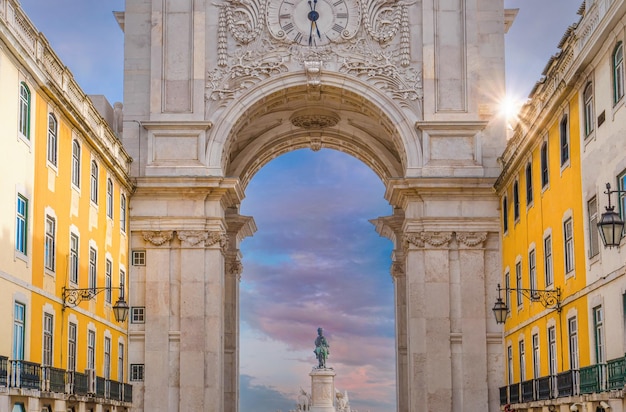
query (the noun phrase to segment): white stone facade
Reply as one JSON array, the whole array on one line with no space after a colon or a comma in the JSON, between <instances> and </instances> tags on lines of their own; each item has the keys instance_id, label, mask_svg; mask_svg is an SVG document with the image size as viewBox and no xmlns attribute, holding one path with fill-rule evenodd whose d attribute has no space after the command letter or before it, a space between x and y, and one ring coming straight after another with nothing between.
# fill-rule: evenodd
<instances>
[{"instance_id":1,"label":"white stone facade","mask_svg":"<svg viewBox=\"0 0 626 412\"><path fill-rule=\"evenodd\" d=\"M118 17L125 30L125 113L123 140L134 160L133 173L138 183L131 210L131 250L146 250L146 265L131 268L131 305L146 307L146 324L131 326L130 363L145 363L145 383L135 386L135 411L238 411L238 281L241 270L239 243L255 231L253 219L237 213L248 182L261 167L279 155L300 148L331 148L349 153L369 165L387 186L386 197L396 210L393 216L373 220L379 233L391 239L395 246L392 272L396 287L397 399L399 411L498 411L498 384L502 375L501 334L489 310L500 271L498 203L492 185L500 170L497 160L505 145L504 122L495 116L497 100L504 92L504 13L502 0L430 0L389 3L345 0L346 11L332 10L335 21L321 15L337 5L321 0L319 26L330 38L331 21L347 30L327 44L311 46L289 28L308 23L301 17L273 16L266 1L127 0L125 14ZM358 18L357 26L340 20Z\"/></svg>"}]
</instances>

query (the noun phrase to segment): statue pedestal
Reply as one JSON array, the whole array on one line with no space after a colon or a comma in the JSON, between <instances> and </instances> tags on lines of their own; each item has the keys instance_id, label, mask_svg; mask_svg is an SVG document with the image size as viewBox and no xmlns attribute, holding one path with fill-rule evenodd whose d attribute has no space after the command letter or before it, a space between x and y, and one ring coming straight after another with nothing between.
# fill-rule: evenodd
<instances>
[{"instance_id":1,"label":"statue pedestal","mask_svg":"<svg viewBox=\"0 0 626 412\"><path fill-rule=\"evenodd\" d=\"M327 368L323 369L315 369L310 372L311 380L311 387L312 391L311 398L311 403L310 412L337 412L334 406L335 392L334 381L335 373L333 369Z\"/></svg>"}]
</instances>

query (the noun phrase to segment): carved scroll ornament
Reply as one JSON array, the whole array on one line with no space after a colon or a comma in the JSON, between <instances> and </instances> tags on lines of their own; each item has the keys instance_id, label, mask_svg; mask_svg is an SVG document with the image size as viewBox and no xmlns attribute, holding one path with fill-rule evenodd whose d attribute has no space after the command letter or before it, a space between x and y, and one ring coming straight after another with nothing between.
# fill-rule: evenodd
<instances>
[{"instance_id":1,"label":"carved scroll ornament","mask_svg":"<svg viewBox=\"0 0 626 412\"><path fill-rule=\"evenodd\" d=\"M419 248L423 248L427 245L437 248L447 246L452 238L452 232L415 232L405 234L404 241L404 247L407 248L411 245L417 246Z\"/></svg>"}]
</instances>

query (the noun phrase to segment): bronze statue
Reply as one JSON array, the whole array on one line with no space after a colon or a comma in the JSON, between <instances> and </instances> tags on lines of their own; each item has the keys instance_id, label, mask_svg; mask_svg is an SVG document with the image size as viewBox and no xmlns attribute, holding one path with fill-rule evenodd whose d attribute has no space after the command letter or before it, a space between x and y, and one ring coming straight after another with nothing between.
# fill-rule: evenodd
<instances>
[{"instance_id":1,"label":"bronze statue","mask_svg":"<svg viewBox=\"0 0 626 412\"><path fill-rule=\"evenodd\" d=\"M320 326L318 329L318 335L315 341L315 348L314 352L318 361L318 369L326 369L326 360L329 355L329 347L328 343L326 339L323 335L323 330Z\"/></svg>"}]
</instances>

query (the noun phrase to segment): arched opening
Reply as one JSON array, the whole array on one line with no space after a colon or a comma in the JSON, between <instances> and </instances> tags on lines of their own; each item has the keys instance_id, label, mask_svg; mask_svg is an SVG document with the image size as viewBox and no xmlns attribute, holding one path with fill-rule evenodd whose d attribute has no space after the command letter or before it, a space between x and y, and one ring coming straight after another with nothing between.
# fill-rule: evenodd
<instances>
[{"instance_id":1,"label":"arched opening","mask_svg":"<svg viewBox=\"0 0 626 412\"><path fill-rule=\"evenodd\" d=\"M350 406L354 409L376 411L396 410L394 303L394 286L389 272L393 244L376 233L370 219L389 214L390 207L383 197L385 188L378 176L358 159L337 151L324 149L317 152L301 149L280 156L264 166L251 180L241 207L241 214L254 216L258 232L241 244L244 268L240 285L240 393L239 410L293 410L301 388L310 392L309 373L316 362L313 350L317 327L323 327L332 349L328 364L336 371L335 386L340 391L348 391Z\"/></svg>"}]
</instances>

